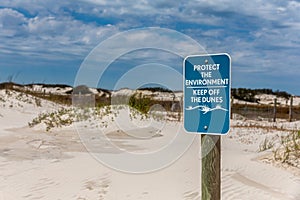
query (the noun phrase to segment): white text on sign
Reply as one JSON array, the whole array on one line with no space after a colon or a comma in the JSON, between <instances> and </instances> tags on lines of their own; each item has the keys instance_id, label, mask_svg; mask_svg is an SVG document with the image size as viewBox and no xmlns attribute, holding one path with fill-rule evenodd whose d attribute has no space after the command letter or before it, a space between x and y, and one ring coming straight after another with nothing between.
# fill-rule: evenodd
<instances>
[{"instance_id":1,"label":"white text on sign","mask_svg":"<svg viewBox=\"0 0 300 200\"><path fill-rule=\"evenodd\" d=\"M185 82L186 86L190 86L193 90L193 96L189 97L192 99L190 99L192 103L221 103L223 102L223 98L219 96L220 94L220 89L218 88L209 89L205 88L201 89L202 86L225 86L229 84L229 80L228 78L222 79L211 79L212 77L212 72L215 71L219 71L220 67L220 64L205 64L201 65L194 65L193 67L194 71L199 71L201 75L202 79L186 80Z\"/></svg>"}]
</instances>

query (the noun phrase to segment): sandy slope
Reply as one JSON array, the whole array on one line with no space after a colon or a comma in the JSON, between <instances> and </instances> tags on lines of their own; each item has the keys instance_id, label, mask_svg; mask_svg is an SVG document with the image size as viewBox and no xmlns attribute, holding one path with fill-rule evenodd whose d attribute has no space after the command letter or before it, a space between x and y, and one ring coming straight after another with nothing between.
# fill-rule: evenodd
<instances>
[{"instance_id":1,"label":"sandy slope","mask_svg":"<svg viewBox=\"0 0 300 200\"><path fill-rule=\"evenodd\" d=\"M118 121L129 135L124 134L124 130L118 130L117 126L110 122L107 128L103 131L104 135L99 135L96 129L91 129L86 135L77 133L74 127L67 127L46 132L42 129L37 128L31 129L27 127L27 122L43 110L54 109L53 105L48 102L42 102L44 107L38 107L30 103L25 103L21 106L17 106L20 102L13 100L15 106L9 107L11 100L7 96L6 107L1 107L0 128L0 200L5 199L79 199L132 200L141 199L145 200L152 199L192 200L200 199L200 177L199 139L197 136L189 148L180 159L164 168L150 173L134 174L126 173L111 169L95 159L95 155L119 155L121 159L124 152L143 154L152 153L168 146L177 137L173 133L178 131L179 122L168 122L164 124L153 124L149 127L140 126L139 130L130 128L125 117L121 111ZM271 152L257 153L259 144L266 136L271 137L283 132L276 130L255 128L233 127L228 136L222 137L222 199L226 200L253 199L296 200L300 199L300 177L299 168L284 168L263 162L261 158ZM247 122L234 120L231 124L235 125L243 123L264 123L259 125L268 127L267 123L251 121ZM291 124L287 123L279 124L279 126L286 127L299 128L299 122ZM88 152L82 141L87 142L91 145ZM159 136L155 137L153 133L155 129L160 129ZM192 137L179 129L184 138ZM175 147L180 147L181 141L175 141ZM142 131L142 138L134 137ZM76 129L85 128L79 124ZM2 98L6 99L5 94L2 94ZM142 163L134 162L137 166ZM137 125L139 120L135 119ZM110 116L104 119L109 120Z\"/></svg>"},{"instance_id":2,"label":"sandy slope","mask_svg":"<svg viewBox=\"0 0 300 200\"><path fill-rule=\"evenodd\" d=\"M25 103L21 108L17 106L1 109L0 146L0 199L70 199L193 199L197 199L199 195L198 191L200 183L198 151L199 144L196 139L191 147L181 158L171 165L155 172L139 174L133 174L117 171L107 167L94 158L86 149L74 127L67 127L46 132L39 126L33 129L27 127L27 122L40 112L39 108L30 103ZM111 137L111 144L101 140L95 142L97 149L90 149L94 153L100 153L108 155L123 153L115 150L115 145L122 150L144 153L155 151L171 142L170 138L174 137L173 131L178 129L179 123L171 123L164 128L160 137L152 137L141 138L123 137L111 122L107 130L107 137ZM92 139L92 132L98 130L90 129L88 139ZM138 134L133 128L130 134ZM48 109L51 110L51 103L48 102ZM11 104L7 98L5 104ZM153 130L148 128L143 130ZM43 102L45 106L47 102Z\"/></svg>"},{"instance_id":3,"label":"sandy slope","mask_svg":"<svg viewBox=\"0 0 300 200\"><path fill-rule=\"evenodd\" d=\"M283 200L281 199L290 200L296 200L300 198L300 177L295 176L292 172L269 165L258 161L256 150L246 145L242 145L233 140L227 139L227 138L223 140L222 163L222 199L230 200L237 199L266 199Z\"/></svg>"},{"instance_id":4,"label":"sandy slope","mask_svg":"<svg viewBox=\"0 0 300 200\"><path fill-rule=\"evenodd\" d=\"M139 174L129 174L116 171L104 166L92 157L79 142L79 139L75 132L68 130L46 134L40 132L30 133L28 128L16 130L9 136L5 136L1 137L0 178L0 193L4 199L195 199L198 195L199 181L199 177L198 147L197 140L192 146L186 154L179 160L171 166L153 173Z\"/></svg>"}]
</instances>

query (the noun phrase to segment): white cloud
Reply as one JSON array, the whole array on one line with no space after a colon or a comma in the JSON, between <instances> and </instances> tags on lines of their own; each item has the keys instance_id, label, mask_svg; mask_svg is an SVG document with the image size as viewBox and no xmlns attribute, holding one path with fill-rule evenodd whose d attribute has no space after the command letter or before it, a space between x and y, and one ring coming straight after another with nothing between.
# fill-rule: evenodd
<instances>
[{"instance_id":1,"label":"white cloud","mask_svg":"<svg viewBox=\"0 0 300 200\"><path fill-rule=\"evenodd\" d=\"M278 66L290 66L286 71L299 71L297 63L300 45L299 33L300 29L300 18L299 11L300 5L299 1L255 0L251 1L245 0L219 0L211 1L207 0L181 1L168 0L164 1L157 0L123 1L93 0L64 1L52 0L38 1L34 0L7 0L0 3L0 30L0 52L4 54L11 54L15 53L26 56L38 56L50 59L67 59L71 60L80 56L84 57L94 47L100 42L118 32L136 27L157 26L179 30L194 38L210 52L228 52L232 54L234 67L239 70L256 73L267 71L278 73ZM130 45L129 42L134 40L152 45L160 45L168 48L168 43L181 42L167 38L151 36L146 33L140 33L110 46L120 47L122 45ZM189 48L187 43L182 43L183 48ZM107 54L114 53L107 50Z\"/></svg>"},{"instance_id":2,"label":"white cloud","mask_svg":"<svg viewBox=\"0 0 300 200\"><path fill-rule=\"evenodd\" d=\"M26 19L22 14L17 12L13 10L8 8L3 8L5 9L0 9L0 27L1 27L0 31L0 35L3 36L8 36L10 37L15 35L23 31L24 31L24 23L26 23Z\"/></svg>"},{"instance_id":3,"label":"white cloud","mask_svg":"<svg viewBox=\"0 0 300 200\"><path fill-rule=\"evenodd\" d=\"M50 15L37 14L37 16L31 17L27 17L16 9L6 8L0 10L0 37L6 37L2 39L0 52L4 53L17 54L26 56L31 55L50 57L55 57L59 59L60 52L70 56L85 56L89 50L97 43L115 33L118 32L118 28L114 26L98 26L94 24L87 24L83 21L80 21L72 18L72 16ZM61 59L71 59L71 57L65 57ZM52 56L48 54L55 54Z\"/></svg>"}]
</instances>

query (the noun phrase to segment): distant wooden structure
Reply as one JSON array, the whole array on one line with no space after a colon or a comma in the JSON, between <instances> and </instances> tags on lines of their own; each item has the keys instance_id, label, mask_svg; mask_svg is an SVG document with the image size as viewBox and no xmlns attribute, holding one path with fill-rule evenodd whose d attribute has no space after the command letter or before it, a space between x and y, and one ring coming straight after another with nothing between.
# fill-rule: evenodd
<instances>
[{"instance_id":1,"label":"distant wooden structure","mask_svg":"<svg viewBox=\"0 0 300 200\"><path fill-rule=\"evenodd\" d=\"M290 99L289 113L289 122L292 122L293 114L292 116L293 109L292 111L293 105L293 96L291 96Z\"/></svg>"},{"instance_id":2,"label":"distant wooden structure","mask_svg":"<svg viewBox=\"0 0 300 200\"><path fill-rule=\"evenodd\" d=\"M90 90L87 86L81 85L76 87L75 87L72 92L72 104L74 107L78 107L82 108L87 107L95 107L95 96Z\"/></svg>"},{"instance_id":3,"label":"distant wooden structure","mask_svg":"<svg viewBox=\"0 0 300 200\"><path fill-rule=\"evenodd\" d=\"M273 122L276 122L276 118L277 108L277 98L275 98L274 101L273 115Z\"/></svg>"}]
</instances>

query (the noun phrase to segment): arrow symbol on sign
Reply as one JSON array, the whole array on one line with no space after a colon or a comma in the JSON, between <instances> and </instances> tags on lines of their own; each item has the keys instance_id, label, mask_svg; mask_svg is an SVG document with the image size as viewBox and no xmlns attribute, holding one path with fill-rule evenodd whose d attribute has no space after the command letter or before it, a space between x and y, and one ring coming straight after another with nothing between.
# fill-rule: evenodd
<instances>
[{"instance_id":1,"label":"arrow symbol on sign","mask_svg":"<svg viewBox=\"0 0 300 200\"><path fill-rule=\"evenodd\" d=\"M228 110L224 108L223 109L221 105L216 105L216 107L214 108L210 108L206 106L199 105L194 107L191 106L187 107L186 110L191 111L191 110L200 109L201 112L202 110L203 114L205 114L209 112L211 112L215 110L222 110L227 112Z\"/></svg>"}]
</instances>

